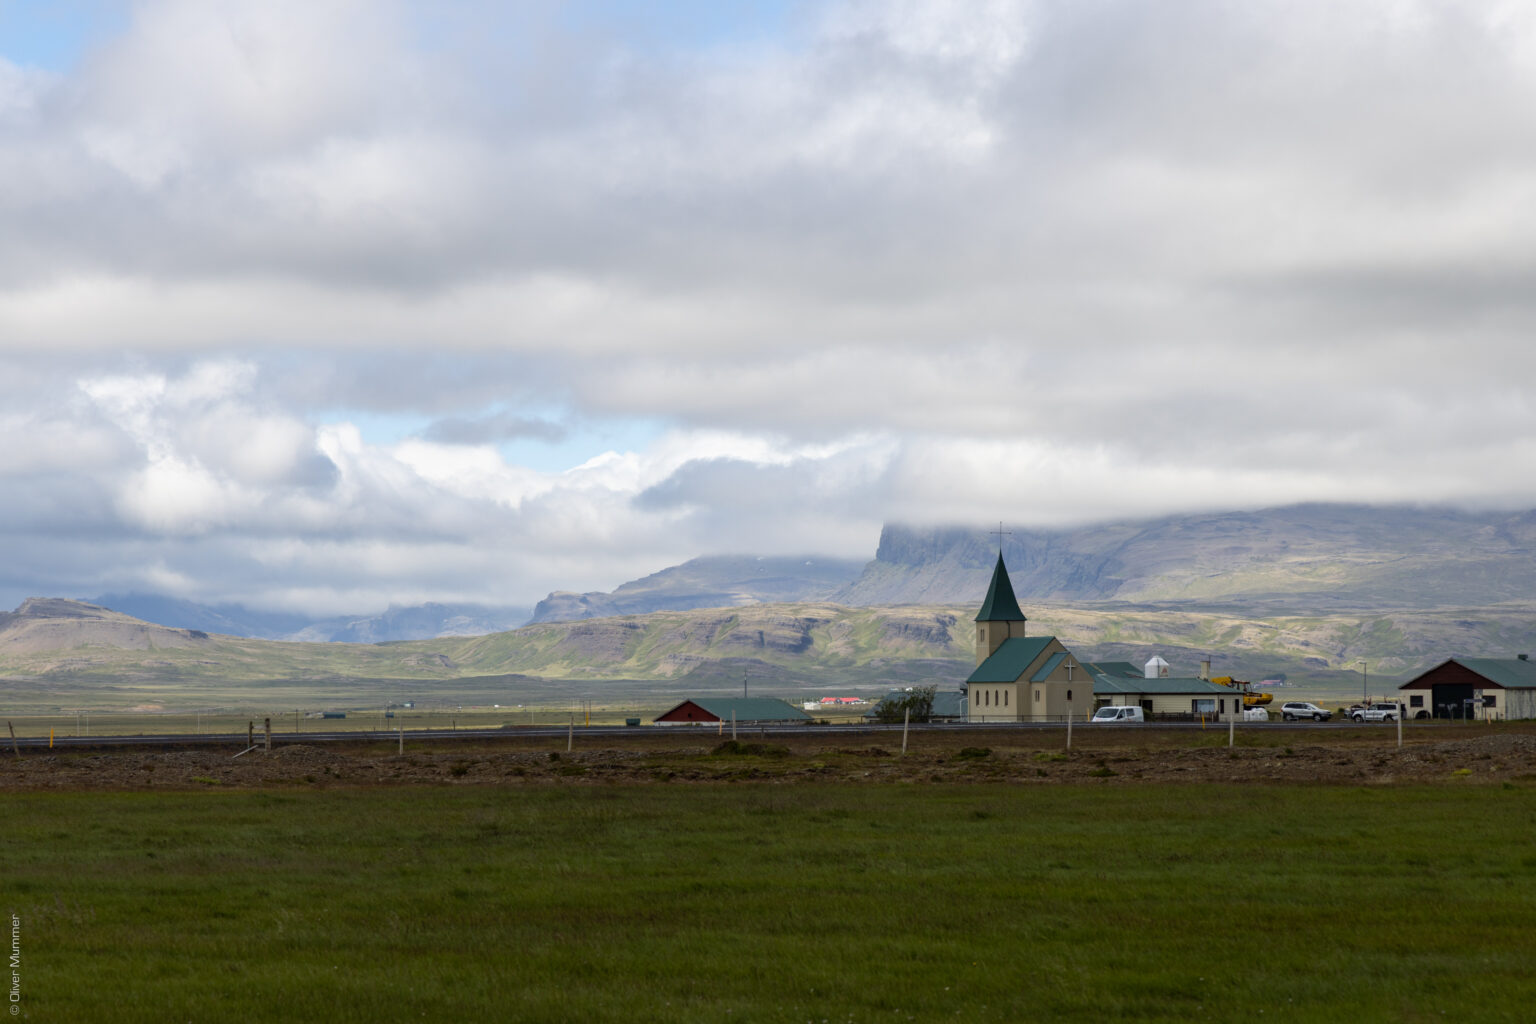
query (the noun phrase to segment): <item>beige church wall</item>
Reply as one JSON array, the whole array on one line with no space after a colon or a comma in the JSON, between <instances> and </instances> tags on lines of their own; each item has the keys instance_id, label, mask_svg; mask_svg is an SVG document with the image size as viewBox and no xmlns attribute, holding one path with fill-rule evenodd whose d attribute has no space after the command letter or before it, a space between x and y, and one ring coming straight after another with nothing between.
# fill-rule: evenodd
<instances>
[{"instance_id":1,"label":"beige church wall","mask_svg":"<svg viewBox=\"0 0 1536 1024\"><path fill-rule=\"evenodd\" d=\"M967 721L980 723L989 722L999 723L1020 721L1020 697L1018 684L974 684L970 687L967 705Z\"/></svg>"}]
</instances>

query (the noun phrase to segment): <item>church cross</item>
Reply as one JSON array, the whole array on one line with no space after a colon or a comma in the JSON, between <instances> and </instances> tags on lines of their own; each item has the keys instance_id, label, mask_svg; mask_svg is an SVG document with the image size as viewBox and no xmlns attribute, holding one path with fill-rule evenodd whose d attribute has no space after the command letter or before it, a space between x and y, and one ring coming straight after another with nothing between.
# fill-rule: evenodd
<instances>
[{"instance_id":1,"label":"church cross","mask_svg":"<svg viewBox=\"0 0 1536 1024\"><path fill-rule=\"evenodd\" d=\"M1012 531L1004 531L1002 528L1002 523L1000 520L998 530L994 531L989 531L989 534L996 534L999 538L999 554L1001 555L1002 538L1006 535L1012 535Z\"/></svg>"},{"instance_id":2,"label":"church cross","mask_svg":"<svg viewBox=\"0 0 1536 1024\"><path fill-rule=\"evenodd\" d=\"M1068 661L1065 667L1068 674L1068 682L1072 682L1072 672L1076 666L1069 660Z\"/></svg>"}]
</instances>

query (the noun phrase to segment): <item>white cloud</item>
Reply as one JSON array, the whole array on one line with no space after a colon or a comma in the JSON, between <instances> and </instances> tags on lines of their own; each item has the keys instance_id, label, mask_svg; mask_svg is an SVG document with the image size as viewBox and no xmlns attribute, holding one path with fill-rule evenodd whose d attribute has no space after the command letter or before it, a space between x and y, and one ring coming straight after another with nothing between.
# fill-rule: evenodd
<instances>
[{"instance_id":1,"label":"white cloud","mask_svg":"<svg viewBox=\"0 0 1536 1024\"><path fill-rule=\"evenodd\" d=\"M53 557L61 591L138 572L147 585L322 604L461 596L527 602L551 588L605 587L709 550L869 552L885 519L1045 522L1306 500L1440 500L1536 504L1527 466L1536 419L1524 382L1535 378L1536 142L1519 129L1536 99L1536 17L1526 4L1296 3L836 0L809 5L784 36L695 49L573 28L549 5L151 1L67 75L0 67L0 219L0 478L15 510L5 541L17 581L45 579ZM574 451L560 472L520 465L492 443L570 445L586 424L661 423L652 441ZM363 416L431 424L416 438L369 441Z\"/></svg>"}]
</instances>

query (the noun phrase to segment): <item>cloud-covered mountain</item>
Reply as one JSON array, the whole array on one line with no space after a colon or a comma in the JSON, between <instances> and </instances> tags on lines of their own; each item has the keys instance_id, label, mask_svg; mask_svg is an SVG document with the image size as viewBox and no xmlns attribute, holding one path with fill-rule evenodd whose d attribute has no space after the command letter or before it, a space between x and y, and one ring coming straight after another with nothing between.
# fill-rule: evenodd
<instances>
[{"instance_id":1,"label":"cloud-covered mountain","mask_svg":"<svg viewBox=\"0 0 1536 1024\"><path fill-rule=\"evenodd\" d=\"M1268 510L1178 516L1051 531L1017 529L1003 536L1001 549L1020 600L1243 605L1251 611L1446 607L1536 600L1536 511L1475 513L1442 508L1299 505ZM886 526L877 553L858 580L834 594L834 600L852 605L975 602L984 591L998 551L998 537L982 529Z\"/></svg>"}]
</instances>

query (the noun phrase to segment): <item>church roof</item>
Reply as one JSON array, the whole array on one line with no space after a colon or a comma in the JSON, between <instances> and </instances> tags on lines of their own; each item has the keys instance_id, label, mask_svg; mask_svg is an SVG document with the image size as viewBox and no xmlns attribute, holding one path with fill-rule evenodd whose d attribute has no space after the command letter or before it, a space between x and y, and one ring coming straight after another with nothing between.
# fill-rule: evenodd
<instances>
[{"instance_id":1,"label":"church roof","mask_svg":"<svg viewBox=\"0 0 1536 1024\"><path fill-rule=\"evenodd\" d=\"M1047 636L1011 638L1004 640L997 650L980 664L968 678L967 683L1015 683L1055 638Z\"/></svg>"},{"instance_id":2,"label":"church roof","mask_svg":"<svg viewBox=\"0 0 1536 1024\"><path fill-rule=\"evenodd\" d=\"M1022 612L1017 601L1000 551L992 579L983 604L974 621L980 622L1001 621L1026 621L1026 617Z\"/></svg>"},{"instance_id":3,"label":"church roof","mask_svg":"<svg viewBox=\"0 0 1536 1024\"><path fill-rule=\"evenodd\" d=\"M1054 654L1044 662L1031 678L1031 682L1043 682L1048 681L1049 676L1060 666L1062 662L1072 656L1064 650ZM1069 671L1069 679L1071 674Z\"/></svg>"}]
</instances>

